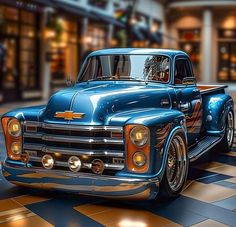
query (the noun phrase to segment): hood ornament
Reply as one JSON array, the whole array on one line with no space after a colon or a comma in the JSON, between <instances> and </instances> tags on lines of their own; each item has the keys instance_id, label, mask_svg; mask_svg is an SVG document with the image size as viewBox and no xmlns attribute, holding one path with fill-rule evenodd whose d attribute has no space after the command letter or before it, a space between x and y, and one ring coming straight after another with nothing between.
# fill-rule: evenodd
<instances>
[{"instance_id":1,"label":"hood ornament","mask_svg":"<svg viewBox=\"0 0 236 227\"><path fill-rule=\"evenodd\" d=\"M59 118L65 118L63 119L67 120L82 119L85 115L85 113L78 113L71 111L66 111L62 112L56 112L54 116L54 117Z\"/></svg>"}]
</instances>

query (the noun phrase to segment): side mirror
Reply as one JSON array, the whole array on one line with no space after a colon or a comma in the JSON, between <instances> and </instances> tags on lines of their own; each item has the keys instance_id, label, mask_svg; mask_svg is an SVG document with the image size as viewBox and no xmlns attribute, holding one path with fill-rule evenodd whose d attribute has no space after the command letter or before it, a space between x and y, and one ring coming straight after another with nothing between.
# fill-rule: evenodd
<instances>
[{"instance_id":1,"label":"side mirror","mask_svg":"<svg viewBox=\"0 0 236 227\"><path fill-rule=\"evenodd\" d=\"M70 76L69 75L66 79L66 85L69 87L74 85L74 81L72 80Z\"/></svg>"},{"instance_id":2,"label":"side mirror","mask_svg":"<svg viewBox=\"0 0 236 227\"><path fill-rule=\"evenodd\" d=\"M194 77L185 77L182 82L183 85L195 85L196 83L196 78Z\"/></svg>"}]
</instances>

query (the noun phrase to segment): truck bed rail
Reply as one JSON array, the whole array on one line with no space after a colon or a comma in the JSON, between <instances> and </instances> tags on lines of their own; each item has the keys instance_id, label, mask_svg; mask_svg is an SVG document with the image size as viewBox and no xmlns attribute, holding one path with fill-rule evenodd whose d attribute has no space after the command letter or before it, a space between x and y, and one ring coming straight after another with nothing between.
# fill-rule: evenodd
<instances>
[{"instance_id":1,"label":"truck bed rail","mask_svg":"<svg viewBox=\"0 0 236 227\"><path fill-rule=\"evenodd\" d=\"M198 89L200 90L201 94L205 94L210 93L214 91L219 91L228 87L227 85L197 85Z\"/></svg>"}]
</instances>

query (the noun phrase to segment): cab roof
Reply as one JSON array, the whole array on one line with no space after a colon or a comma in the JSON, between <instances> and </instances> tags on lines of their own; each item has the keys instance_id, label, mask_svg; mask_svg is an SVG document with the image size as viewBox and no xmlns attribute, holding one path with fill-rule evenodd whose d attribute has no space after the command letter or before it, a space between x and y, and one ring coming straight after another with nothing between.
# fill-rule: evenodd
<instances>
[{"instance_id":1,"label":"cab roof","mask_svg":"<svg viewBox=\"0 0 236 227\"><path fill-rule=\"evenodd\" d=\"M152 54L157 55L163 55L168 56L171 58L172 58L178 55L183 55L188 57L188 55L184 52L179 50L169 49L165 49L147 48L113 48L111 49L104 49L95 51L90 54L89 53L89 57L95 56L106 55L114 55L125 54L130 55L128 54L137 55L141 55L139 54L146 55Z\"/></svg>"}]
</instances>

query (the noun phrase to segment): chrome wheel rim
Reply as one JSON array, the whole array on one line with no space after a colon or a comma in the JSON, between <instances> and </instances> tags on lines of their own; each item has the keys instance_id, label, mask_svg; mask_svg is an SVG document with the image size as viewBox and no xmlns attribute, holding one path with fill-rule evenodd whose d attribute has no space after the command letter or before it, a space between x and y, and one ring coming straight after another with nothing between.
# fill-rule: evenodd
<instances>
[{"instance_id":1,"label":"chrome wheel rim","mask_svg":"<svg viewBox=\"0 0 236 227\"><path fill-rule=\"evenodd\" d=\"M227 120L227 125L226 132L228 145L231 146L233 141L234 127L234 119L233 114L231 111L228 113Z\"/></svg>"},{"instance_id":2,"label":"chrome wheel rim","mask_svg":"<svg viewBox=\"0 0 236 227\"><path fill-rule=\"evenodd\" d=\"M168 183L170 187L173 191L178 191L181 187L182 186L185 179L187 164L186 147L184 141L182 137L178 135L176 135L172 140L170 144L167 161L167 167L166 172Z\"/></svg>"}]
</instances>

